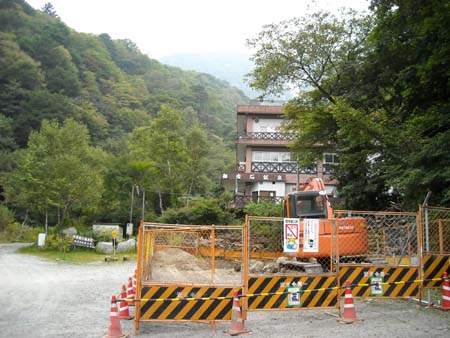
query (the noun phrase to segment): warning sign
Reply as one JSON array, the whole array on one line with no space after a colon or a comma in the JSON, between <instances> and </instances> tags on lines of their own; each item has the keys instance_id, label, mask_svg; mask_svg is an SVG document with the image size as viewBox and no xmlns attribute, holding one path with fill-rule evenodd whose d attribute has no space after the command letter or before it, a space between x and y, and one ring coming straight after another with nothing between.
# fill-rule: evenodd
<instances>
[{"instance_id":1,"label":"warning sign","mask_svg":"<svg viewBox=\"0 0 450 338\"><path fill-rule=\"evenodd\" d=\"M300 221L296 218L290 219L292 218L285 218L283 227L284 231L283 244L284 242L284 252L298 252L299 246Z\"/></svg>"},{"instance_id":2,"label":"warning sign","mask_svg":"<svg viewBox=\"0 0 450 338\"><path fill-rule=\"evenodd\" d=\"M320 220L318 219L305 219L303 220L304 226L304 236L303 251L306 252L319 252L319 224Z\"/></svg>"},{"instance_id":3,"label":"warning sign","mask_svg":"<svg viewBox=\"0 0 450 338\"><path fill-rule=\"evenodd\" d=\"M287 291L287 295L288 307L297 307L301 306L301 294L300 287L289 287L285 290Z\"/></svg>"},{"instance_id":4,"label":"warning sign","mask_svg":"<svg viewBox=\"0 0 450 338\"><path fill-rule=\"evenodd\" d=\"M370 284L371 296L383 296L384 292L383 285L380 283L383 283L383 277L376 276L372 276L370 279Z\"/></svg>"}]
</instances>

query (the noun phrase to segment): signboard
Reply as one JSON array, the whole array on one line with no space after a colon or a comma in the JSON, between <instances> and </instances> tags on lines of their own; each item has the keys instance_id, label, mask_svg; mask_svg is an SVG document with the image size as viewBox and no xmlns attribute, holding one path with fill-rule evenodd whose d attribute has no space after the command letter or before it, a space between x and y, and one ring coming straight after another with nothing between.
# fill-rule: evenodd
<instances>
[{"instance_id":1,"label":"signboard","mask_svg":"<svg viewBox=\"0 0 450 338\"><path fill-rule=\"evenodd\" d=\"M133 223L127 223L126 232L126 233L128 236L132 236L133 234Z\"/></svg>"},{"instance_id":2,"label":"signboard","mask_svg":"<svg viewBox=\"0 0 450 338\"><path fill-rule=\"evenodd\" d=\"M371 296L383 296L384 294L383 284L382 286L381 283L383 283L384 279L385 278L377 273L376 272L376 276L372 275L370 279L370 286Z\"/></svg>"},{"instance_id":3,"label":"signboard","mask_svg":"<svg viewBox=\"0 0 450 338\"><path fill-rule=\"evenodd\" d=\"M303 252L319 252L319 228L320 220L318 219L304 219L303 221L304 229L303 248Z\"/></svg>"},{"instance_id":4,"label":"signboard","mask_svg":"<svg viewBox=\"0 0 450 338\"><path fill-rule=\"evenodd\" d=\"M299 244L300 222L298 218L285 218L283 227L284 231L283 242L284 252L298 252Z\"/></svg>"},{"instance_id":5,"label":"signboard","mask_svg":"<svg viewBox=\"0 0 450 338\"><path fill-rule=\"evenodd\" d=\"M80 247L90 248L94 249L95 247L94 239L92 238L76 235L73 238L73 240L72 245Z\"/></svg>"},{"instance_id":6,"label":"signboard","mask_svg":"<svg viewBox=\"0 0 450 338\"><path fill-rule=\"evenodd\" d=\"M287 299L288 303L288 307L297 307L301 306L301 300L300 287L288 287L286 290L288 295Z\"/></svg>"},{"instance_id":7,"label":"signboard","mask_svg":"<svg viewBox=\"0 0 450 338\"><path fill-rule=\"evenodd\" d=\"M38 236L38 246L41 247L45 246L45 244L46 234L44 233L39 233Z\"/></svg>"},{"instance_id":8,"label":"signboard","mask_svg":"<svg viewBox=\"0 0 450 338\"><path fill-rule=\"evenodd\" d=\"M116 239L114 238L116 238L118 233L117 230L113 230L112 233L112 238Z\"/></svg>"}]
</instances>

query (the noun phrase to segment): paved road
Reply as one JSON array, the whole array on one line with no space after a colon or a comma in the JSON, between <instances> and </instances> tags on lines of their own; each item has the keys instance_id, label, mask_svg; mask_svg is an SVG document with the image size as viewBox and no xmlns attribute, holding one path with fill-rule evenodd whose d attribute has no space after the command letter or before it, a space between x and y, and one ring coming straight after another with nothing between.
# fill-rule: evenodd
<instances>
[{"instance_id":1,"label":"paved road","mask_svg":"<svg viewBox=\"0 0 450 338\"><path fill-rule=\"evenodd\" d=\"M0 279L2 295L0 297L0 337L10 338L41 337L69 338L84 337L103 337L107 332L109 321L109 303L111 295L119 292L121 286L134 271L135 262L117 263L107 263L101 262L82 265L43 260L32 256L14 253L19 244L1 244L0 249ZM246 326L253 331L252 337L276 337L327 338L334 337L357 338L361 337L438 338L450 336L450 311L446 312L421 307L409 301L393 300L355 301L357 316L365 321L357 324L338 324L336 318L337 310L279 311L250 313ZM139 337L197 337L227 337L222 331L229 327L229 323L218 323L217 331L213 332L210 325L197 323L143 323L139 331ZM122 322L123 333L133 333L133 321Z\"/></svg>"}]
</instances>

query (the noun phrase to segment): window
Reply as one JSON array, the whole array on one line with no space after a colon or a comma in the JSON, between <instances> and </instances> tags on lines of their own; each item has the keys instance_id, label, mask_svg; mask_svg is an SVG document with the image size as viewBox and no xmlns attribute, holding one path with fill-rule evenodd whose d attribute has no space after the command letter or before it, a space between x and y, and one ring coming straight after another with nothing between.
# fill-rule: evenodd
<instances>
[{"instance_id":1,"label":"window","mask_svg":"<svg viewBox=\"0 0 450 338\"><path fill-rule=\"evenodd\" d=\"M290 153L288 152L281 152L261 151L253 151L252 154L252 161L257 162L290 162Z\"/></svg>"},{"instance_id":2,"label":"window","mask_svg":"<svg viewBox=\"0 0 450 338\"><path fill-rule=\"evenodd\" d=\"M333 153L324 153L323 156L323 173L326 174L334 174L335 172L335 166L339 164L339 160L337 154Z\"/></svg>"}]
</instances>

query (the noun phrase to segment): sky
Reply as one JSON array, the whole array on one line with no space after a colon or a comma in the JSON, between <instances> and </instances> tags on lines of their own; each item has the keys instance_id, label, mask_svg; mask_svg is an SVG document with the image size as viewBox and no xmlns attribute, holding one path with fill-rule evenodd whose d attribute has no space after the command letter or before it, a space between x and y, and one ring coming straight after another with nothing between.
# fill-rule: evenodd
<instances>
[{"instance_id":1,"label":"sky","mask_svg":"<svg viewBox=\"0 0 450 338\"><path fill-rule=\"evenodd\" d=\"M62 21L72 28L79 32L98 34L107 33L114 39L132 39L142 52L156 59L175 54L184 53L204 54L209 53L235 53L250 54L251 52L246 45L246 40L256 37L265 24L276 23L322 9L334 11L341 7L349 7L361 11L367 10L369 0L228 0L224 1L210 0L81 0L74 1L65 0L25 0L36 9L41 9L47 2L51 2Z\"/></svg>"}]
</instances>

